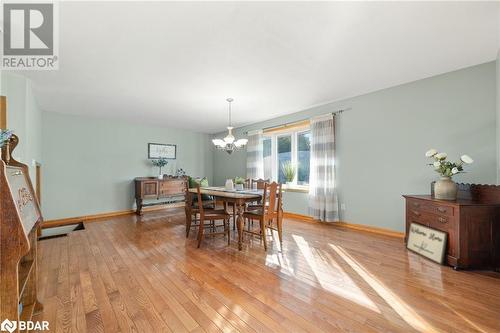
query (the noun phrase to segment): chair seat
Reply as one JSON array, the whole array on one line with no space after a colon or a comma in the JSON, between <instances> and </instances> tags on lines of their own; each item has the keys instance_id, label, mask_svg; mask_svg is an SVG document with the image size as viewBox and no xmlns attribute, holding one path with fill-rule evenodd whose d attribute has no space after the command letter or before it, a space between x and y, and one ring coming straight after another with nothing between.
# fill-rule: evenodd
<instances>
[{"instance_id":1,"label":"chair seat","mask_svg":"<svg viewBox=\"0 0 500 333\"><path fill-rule=\"evenodd\" d=\"M263 211L262 206L260 207L254 207L256 208L245 212L244 211L243 217L248 218L257 218L263 215Z\"/></svg>"},{"instance_id":2,"label":"chair seat","mask_svg":"<svg viewBox=\"0 0 500 333\"><path fill-rule=\"evenodd\" d=\"M215 204L216 203L212 200L208 200L206 201L202 201L203 208L204 207L213 207ZM197 203L193 203L191 207L192 207L192 210L198 210L198 203L196 202Z\"/></svg>"},{"instance_id":3,"label":"chair seat","mask_svg":"<svg viewBox=\"0 0 500 333\"><path fill-rule=\"evenodd\" d=\"M250 204L246 206L247 210L251 210L262 209L262 204Z\"/></svg>"},{"instance_id":4,"label":"chair seat","mask_svg":"<svg viewBox=\"0 0 500 333\"><path fill-rule=\"evenodd\" d=\"M230 214L225 211L226 210L220 209L204 209L204 215L205 219L225 219L230 217Z\"/></svg>"}]
</instances>

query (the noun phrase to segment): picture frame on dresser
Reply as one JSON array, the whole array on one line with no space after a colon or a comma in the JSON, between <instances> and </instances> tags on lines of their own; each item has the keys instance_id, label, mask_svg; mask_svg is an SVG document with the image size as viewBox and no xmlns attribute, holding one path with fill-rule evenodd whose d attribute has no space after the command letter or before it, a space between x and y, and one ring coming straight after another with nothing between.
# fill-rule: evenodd
<instances>
[{"instance_id":1,"label":"picture frame on dresser","mask_svg":"<svg viewBox=\"0 0 500 333\"><path fill-rule=\"evenodd\" d=\"M411 223L408 232L407 249L427 258L437 263L442 264L444 263L446 251L447 239L448 234L445 232L430 228L417 223Z\"/></svg>"},{"instance_id":2,"label":"picture frame on dresser","mask_svg":"<svg viewBox=\"0 0 500 333\"><path fill-rule=\"evenodd\" d=\"M173 144L148 143L148 159L176 159L177 145Z\"/></svg>"}]
</instances>

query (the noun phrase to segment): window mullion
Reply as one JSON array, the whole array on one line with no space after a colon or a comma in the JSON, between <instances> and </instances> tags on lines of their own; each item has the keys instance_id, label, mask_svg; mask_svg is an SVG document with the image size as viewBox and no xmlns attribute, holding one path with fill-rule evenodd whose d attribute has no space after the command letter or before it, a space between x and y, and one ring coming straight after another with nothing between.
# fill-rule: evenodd
<instances>
[{"instance_id":1,"label":"window mullion","mask_svg":"<svg viewBox=\"0 0 500 333\"><path fill-rule=\"evenodd\" d=\"M272 179L273 181L277 181L278 176L277 169L278 162L277 147L277 137L274 133L272 136L272 145L271 143L272 151Z\"/></svg>"},{"instance_id":2,"label":"window mullion","mask_svg":"<svg viewBox=\"0 0 500 333\"><path fill-rule=\"evenodd\" d=\"M298 160L297 151L298 147L297 143L298 141L297 132L292 132L294 133L291 133L292 142L291 149L291 160L292 164L295 168L296 172L295 177L293 181L293 184L297 185L298 171Z\"/></svg>"}]
</instances>

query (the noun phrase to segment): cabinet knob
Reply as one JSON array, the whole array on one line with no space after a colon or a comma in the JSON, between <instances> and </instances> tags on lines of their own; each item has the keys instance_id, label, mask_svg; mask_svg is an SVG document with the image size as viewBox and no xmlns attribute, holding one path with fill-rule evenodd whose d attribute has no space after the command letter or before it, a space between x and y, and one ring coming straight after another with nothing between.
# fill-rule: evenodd
<instances>
[{"instance_id":1,"label":"cabinet knob","mask_svg":"<svg viewBox=\"0 0 500 333\"><path fill-rule=\"evenodd\" d=\"M421 215L420 212L416 211L412 211L414 215L419 216Z\"/></svg>"},{"instance_id":2,"label":"cabinet knob","mask_svg":"<svg viewBox=\"0 0 500 333\"><path fill-rule=\"evenodd\" d=\"M415 202L414 201L413 206L418 208L419 206L420 208L420 203Z\"/></svg>"},{"instance_id":3,"label":"cabinet knob","mask_svg":"<svg viewBox=\"0 0 500 333\"><path fill-rule=\"evenodd\" d=\"M437 210L442 213L445 213L447 211L446 208L441 207L437 207Z\"/></svg>"}]
</instances>

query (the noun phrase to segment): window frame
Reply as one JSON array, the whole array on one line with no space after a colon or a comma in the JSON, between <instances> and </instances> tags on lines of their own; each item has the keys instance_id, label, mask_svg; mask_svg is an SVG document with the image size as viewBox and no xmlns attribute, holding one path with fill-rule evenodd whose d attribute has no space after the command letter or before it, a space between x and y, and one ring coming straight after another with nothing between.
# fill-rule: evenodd
<instances>
[{"instance_id":1,"label":"window frame","mask_svg":"<svg viewBox=\"0 0 500 333\"><path fill-rule=\"evenodd\" d=\"M298 180L298 135L312 131L308 125L307 127L303 127L294 129L272 132L263 134L263 140L270 139L271 141L271 177L273 181L278 181L279 172L278 167L279 167L278 148L278 138L287 136L291 136L291 163L295 166L296 170L296 174L292 184L288 185L287 189L302 191L308 191L309 187L309 184L305 185L301 185L297 184Z\"/></svg>"}]
</instances>

